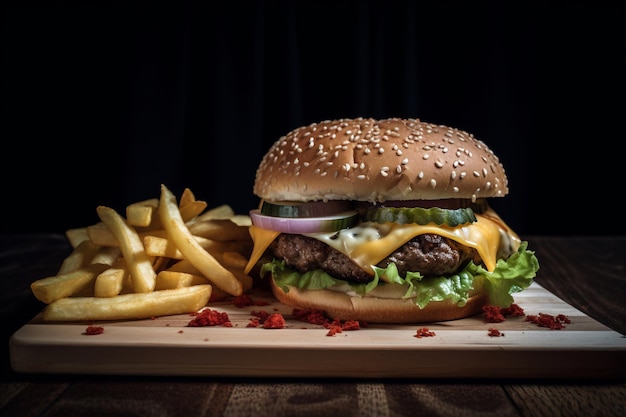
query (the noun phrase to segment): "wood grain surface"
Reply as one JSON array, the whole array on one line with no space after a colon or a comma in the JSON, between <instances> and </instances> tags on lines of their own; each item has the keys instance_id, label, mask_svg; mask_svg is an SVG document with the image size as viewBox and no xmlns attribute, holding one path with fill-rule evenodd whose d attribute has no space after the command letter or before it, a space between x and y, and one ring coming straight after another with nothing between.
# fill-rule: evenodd
<instances>
[{"instance_id":1,"label":"wood grain surface","mask_svg":"<svg viewBox=\"0 0 626 417\"><path fill-rule=\"evenodd\" d=\"M369 324L359 330L345 331L329 337L327 328L297 320L291 315L292 308L277 302L269 292L249 292L253 301L261 302L263 306L236 307L231 300L210 303L208 308L228 315L232 326L187 327L193 316L186 314L143 320L99 322L89 324L103 327L103 334L86 336L86 323L45 323L39 315L16 332L10 340L11 365L17 372L48 373L148 375L270 377L347 377L378 378L401 377L456 378L613 378L626 373L626 364L619 360L626 355L626 339L619 333L592 319L534 283L531 287L515 296L515 302L525 310L526 316L508 317L503 322L493 323L486 320L484 313L464 319L427 324L428 330L434 332L434 336L417 338L417 331L426 325ZM252 328L247 326L260 310L268 314L278 312L287 319L285 329ZM539 326L525 319L540 314L566 316L570 322L558 330ZM489 336L489 329L497 329L502 336ZM262 362L255 357L260 354L264 357Z\"/></svg>"}]
</instances>

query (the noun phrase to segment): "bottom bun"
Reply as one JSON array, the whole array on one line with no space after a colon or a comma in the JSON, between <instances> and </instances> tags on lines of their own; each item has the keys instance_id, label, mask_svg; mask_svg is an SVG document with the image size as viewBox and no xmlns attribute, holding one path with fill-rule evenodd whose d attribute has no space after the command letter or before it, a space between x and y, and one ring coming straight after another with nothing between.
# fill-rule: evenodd
<instances>
[{"instance_id":1,"label":"bottom bun","mask_svg":"<svg viewBox=\"0 0 626 417\"><path fill-rule=\"evenodd\" d=\"M372 323L420 323L455 320L475 315L482 312L482 307L489 304L489 299L486 293L478 291L470 295L466 304L462 308L449 301L430 302L424 309L417 306L413 299L399 299L352 296L342 292L327 290L302 290L288 285L289 292L285 292L275 284L274 279L269 279L273 294L282 303L292 307L304 310L323 310L331 319L350 320L357 320Z\"/></svg>"}]
</instances>

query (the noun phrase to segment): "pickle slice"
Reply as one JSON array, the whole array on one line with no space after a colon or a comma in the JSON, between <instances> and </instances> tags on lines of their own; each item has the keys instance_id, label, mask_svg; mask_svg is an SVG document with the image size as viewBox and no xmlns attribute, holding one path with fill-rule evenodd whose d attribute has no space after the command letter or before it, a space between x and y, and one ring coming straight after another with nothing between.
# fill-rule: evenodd
<instances>
[{"instance_id":1,"label":"pickle slice","mask_svg":"<svg viewBox=\"0 0 626 417\"><path fill-rule=\"evenodd\" d=\"M438 225L445 225L453 227L470 223L475 222L476 218L474 212L470 207L455 209L444 209L436 207L428 208L414 207L410 208L406 207L372 207L365 210L364 216L364 220L379 223L383 223L392 222L402 224L414 224L425 225L431 223Z\"/></svg>"},{"instance_id":2,"label":"pickle slice","mask_svg":"<svg viewBox=\"0 0 626 417\"><path fill-rule=\"evenodd\" d=\"M339 201L333 200L325 202L321 201L311 202L275 202L263 201L260 209L260 213L267 216L286 218L297 218L320 217L333 215L351 210L350 201Z\"/></svg>"}]
</instances>

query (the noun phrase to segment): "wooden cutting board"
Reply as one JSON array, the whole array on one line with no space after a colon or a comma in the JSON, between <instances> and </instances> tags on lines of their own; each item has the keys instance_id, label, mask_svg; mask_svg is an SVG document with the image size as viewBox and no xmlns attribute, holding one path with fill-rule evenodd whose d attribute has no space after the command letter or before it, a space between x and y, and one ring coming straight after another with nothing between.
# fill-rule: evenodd
<instances>
[{"instance_id":1,"label":"wooden cutting board","mask_svg":"<svg viewBox=\"0 0 626 417\"><path fill-rule=\"evenodd\" d=\"M388 377L409 378L623 378L626 374L626 337L614 331L567 304L534 282L530 289L515 295L515 301L527 315L566 315L572 323L557 331L525 321L525 317L509 317L502 323L487 323L483 314L466 319L422 325L391 325L371 324L358 330L346 331L329 336L326 328L297 320L291 316L291 308L277 302L270 294L260 292L251 294L254 301L268 301L269 305L238 308L230 302L212 303L209 308L227 313L233 326L187 327L193 316L180 315L144 320L96 323L104 328L102 335L84 335L87 325L83 323L61 324L43 322L40 314L14 333L10 340L11 365L16 372L30 373L205 376L286 377L349 377L372 378ZM287 320L287 328L269 329L248 327L255 311L281 312ZM435 336L417 338L417 330L426 326ZM488 334L493 327L502 333L498 338Z\"/></svg>"}]
</instances>

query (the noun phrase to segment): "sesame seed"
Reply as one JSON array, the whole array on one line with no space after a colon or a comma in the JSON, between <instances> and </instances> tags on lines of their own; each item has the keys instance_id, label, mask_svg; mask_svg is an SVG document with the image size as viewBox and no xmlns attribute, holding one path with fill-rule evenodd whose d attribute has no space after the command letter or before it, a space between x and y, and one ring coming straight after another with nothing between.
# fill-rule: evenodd
<instances>
[{"instance_id":1,"label":"sesame seed","mask_svg":"<svg viewBox=\"0 0 626 417\"><path fill-rule=\"evenodd\" d=\"M430 182L430 184L432 188L436 188L437 184L436 180L435 179L431 179Z\"/></svg>"}]
</instances>

